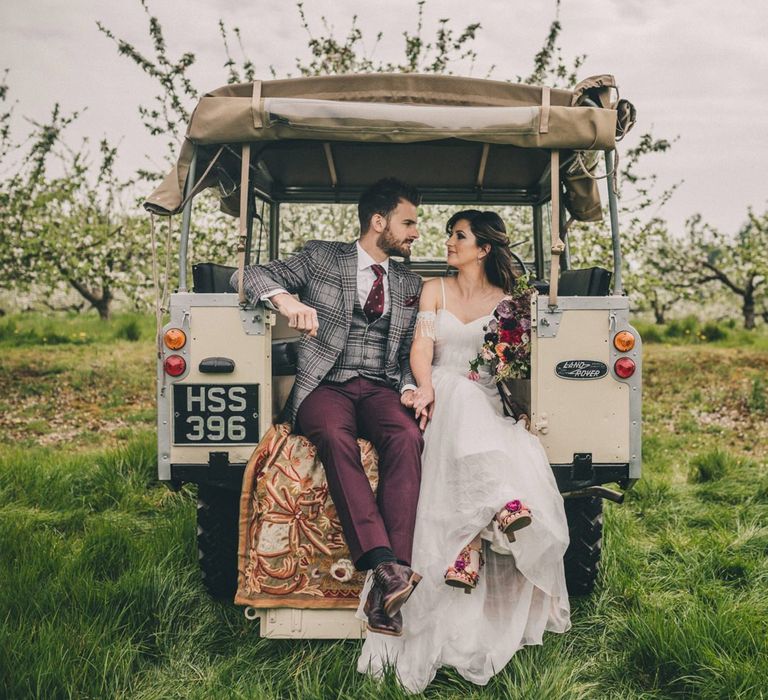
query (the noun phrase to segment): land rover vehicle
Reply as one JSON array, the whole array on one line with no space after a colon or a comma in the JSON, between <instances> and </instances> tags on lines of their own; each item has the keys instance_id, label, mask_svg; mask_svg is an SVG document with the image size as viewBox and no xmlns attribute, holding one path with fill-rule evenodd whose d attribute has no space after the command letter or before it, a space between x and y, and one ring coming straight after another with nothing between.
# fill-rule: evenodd
<instances>
[{"instance_id":1,"label":"land rover vehicle","mask_svg":"<svg viewBox=\"0 0 768 700\"><path fill-rule=\"evenodd\" d=\"M627 490L641 475L641 339L629 322L629 302L622 289L618 211L614 183L614 144L634 122L634 108L624 100L615 100L613 76L590 77L571 90L445 76L375 74L288 79L230 85L204 95L193 113L176 167L145 203L151 213L182 216L178 290L170 296L169 318L158 336L158 476L169 483L198 483L198 543L205 586L215 595L232 596L236 582L236 551L240 487L245 463L286 399L292 380L292 334L270 309L248 303L242 290L230 290L230 274L250 261L256 221L268 237L267 258L279 256L281 206L294 203L354 203L365 186L384 176L395 176L419 187L425 202L467 206L513 205L530 208L533 258L527 263L540 291L532 301L530 409L533 430L540 436L566 504L572 542L566 555L567 580L571 594L591 592L598 571L601 548L603 497L621 501L622 494L604 486L614 483ZM220 189L222 212L239 218L238 267L217 266L201 260L192 265L194 285L190 292L187 252L195 195L209 186ZM603 218L594 166L601 153L605 159L614 269L569 270L566 218L592 222ZM262 617L262 633L277 636L346 636L352 633L339 616L351 611L314 610L312 620L285 622L293 611L279 610ZM444 262L405 261L425 277L446 274Z\"/></svg>"}]
</instances>

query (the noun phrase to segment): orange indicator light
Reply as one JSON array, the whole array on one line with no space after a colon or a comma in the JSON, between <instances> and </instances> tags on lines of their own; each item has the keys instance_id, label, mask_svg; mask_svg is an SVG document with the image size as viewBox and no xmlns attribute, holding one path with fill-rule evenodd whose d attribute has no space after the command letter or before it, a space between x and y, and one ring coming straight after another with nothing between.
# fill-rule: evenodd
<instances>
[{"instance_id":1,"label":"orange indicator light","mask_svg":"<svg viewBox=\"0 0 768 700\"><path fill-rule=\"evenodd\" d=\"M621 331L615 335L613 342L616 349L622 352L627 352L633 349L635 345L635 337L630 331Z\"/></svg>"},{"instance_id":2,"label":"orange indicator light","mask_svg":"<svg viewBox=\"0 0 768 700\"><path fill-rule=\"evenodd\" d=\"M181 329L175 328L171 328L164 334L164 342L167 347L172 350L177 350L184 346L186 342L186 335Z\"/></svg>"}]
</instances>

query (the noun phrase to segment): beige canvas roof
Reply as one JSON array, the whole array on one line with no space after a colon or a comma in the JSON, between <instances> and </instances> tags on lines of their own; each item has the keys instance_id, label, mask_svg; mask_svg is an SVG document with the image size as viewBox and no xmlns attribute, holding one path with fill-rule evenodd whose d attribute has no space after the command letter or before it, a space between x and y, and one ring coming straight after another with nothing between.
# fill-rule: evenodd
<instances>
[{"instance_id":1,"label":"beige canvas roof","mask_svg":"<svg viewBox=\"0 0 768 700\"><path fill-rule=\"evenodd\" d=\"M469 194L482 201L536 201L549 161L549 150L601 150L614 148L618 116L612 101L613 76L589 77L572 91L453 76L408 74L360 74L252 82L225 86L204 95L193 112L177 164L144 204L149 210L170 215L180 210L193 153L197 150L196 180L206 173L196 190L217 185L222 192L222 209L237 216L240 143L251 142L254 186L263 194L278 201L354 201L360 189L383 176L397 176L423 189L426 201L465 201ZM580 184L579 200L568 203L574 217L592 220L600 210L599 196L593 181ZM595 106L584 106L587 97Z\"/></svg>"}]
</instances>

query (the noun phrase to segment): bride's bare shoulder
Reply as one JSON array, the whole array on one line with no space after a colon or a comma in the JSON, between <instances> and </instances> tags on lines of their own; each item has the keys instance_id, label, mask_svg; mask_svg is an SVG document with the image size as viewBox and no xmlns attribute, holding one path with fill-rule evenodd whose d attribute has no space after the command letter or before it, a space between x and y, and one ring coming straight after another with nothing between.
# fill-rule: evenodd
<instances>
[{"instance_id":1,"label":"bride's bare shoulder","mask_svg":"<svg viewBox=\"0 0 768 700\"><path fill-rule=\"evenodd\" d=\"M426 281L423 285L420 298L419 311L436 311L440 308L441 294L440 278L434 278Z\"/></svg>"}]
</instances>

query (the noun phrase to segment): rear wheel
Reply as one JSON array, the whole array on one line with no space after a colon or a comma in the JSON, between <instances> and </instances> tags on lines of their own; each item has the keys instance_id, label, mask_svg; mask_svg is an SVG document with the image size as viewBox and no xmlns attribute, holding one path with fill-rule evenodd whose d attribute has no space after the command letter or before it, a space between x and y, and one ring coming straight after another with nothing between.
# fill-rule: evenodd
<instances>
[{"instance_id":1,"label":"rear wheel","mask_svg":"<svg viewBox=\"0 0 768 700\"><path fill-rule=\"evenodd\" d=\"M570 543L564 558L566 580L568 591L571 596L589 595L593 591L599 571L602 545L603 515L602 498L574 498L565 500L565 508L569 529Z\"/></svg>"},{"instance_id":2,"label":"rear wheel","mask_svg":"<svg viewBox=\"0 0 768 700\"><path fill-rule=\"evenodd\" d=\"M212 597L233 600L237 586L237 563L239 508L240 492L200 483L198 489L197 522L197 533L198 555L203 584Z\"/></svg>"}]
</instances>

